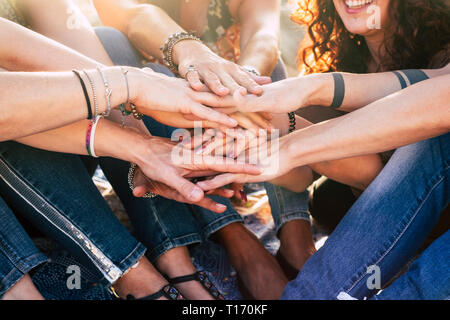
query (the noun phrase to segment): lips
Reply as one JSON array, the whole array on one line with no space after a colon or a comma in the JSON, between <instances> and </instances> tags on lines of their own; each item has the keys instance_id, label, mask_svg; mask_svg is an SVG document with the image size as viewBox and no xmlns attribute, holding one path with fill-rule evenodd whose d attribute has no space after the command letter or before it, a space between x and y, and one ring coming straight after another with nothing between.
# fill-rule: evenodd
<instances>
[{"instance_id":1,"label":"lips","mask_svg":"<svg viewBox=\"0 0 450 320\"><path fill-rule=\"evenodd\" d=\"M345 0L345 4L347 8L347 9L352 11L354 10L358 10L366 7L370 5L376 1L374 0Z\"/></svg>"}]
</instances>

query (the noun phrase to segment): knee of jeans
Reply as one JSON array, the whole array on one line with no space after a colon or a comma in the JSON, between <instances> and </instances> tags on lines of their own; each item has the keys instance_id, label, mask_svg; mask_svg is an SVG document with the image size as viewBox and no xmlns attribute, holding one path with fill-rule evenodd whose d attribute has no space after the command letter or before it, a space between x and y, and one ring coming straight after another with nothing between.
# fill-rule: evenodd
<instances>
[{"instance_id":1,"label":"knee of jeans","mask_svg":"<svg viewBox=\"0 0 450 320\"><path fill-rule=\"evenodd\" d=\"M109 27L96 27L95 32L112 61L116 65L123 65L135 67L142 67L140 55L128 39L123 33L116 29Z\"/></svg>"}]
</instances>

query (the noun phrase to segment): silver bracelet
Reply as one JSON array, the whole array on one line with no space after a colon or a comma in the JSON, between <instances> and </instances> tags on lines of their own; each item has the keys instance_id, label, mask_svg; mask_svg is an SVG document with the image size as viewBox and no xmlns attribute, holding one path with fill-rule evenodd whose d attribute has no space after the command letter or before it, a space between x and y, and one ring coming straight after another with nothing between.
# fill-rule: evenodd
<instances>
[{"instance_id":1,"label":"silver bracelet","mask_svg":"<svg viewBox=\"0 0 450 320\"><path fill-rule=\"evenodd\" d=\"M201 42L201 39L196 36L193 32L178 32L169 36L169 37L164 44L160 49L162 51L163 61L168 68L173 72L178 73L178 66L173 61L173 47L178 43L182 41L189 40L193 40Z\"/></svg>"},{"instance_id":2,"label":"silver bracelet","mask_svg":"<svg viewBox=\"0 0 450 320\"><path fill-rule=\"evenodd\" d=\"M133 193L134 190L134 179L135 173L137 166L136 164L132 163L130 166L128 174L128 183L130 188ZM151 192L150 192L146 192L143 198L153 198L159 195L156 194Z\"/></svg>"},{"instance_id":3,"label":"silver bracelet","mask_svg":"<svg viewBox=\"0 0 450 320\"><path fill-rule=\"evenodd\" d=\"M103 71L100 67L97 67L97 69L101 76L103 80L105 88L105 96L107 104L107 108L106 112L102 113L101 116L106 117L107 117L110 115L111 111L111 97L112 91L110 87L109 88L109 83Z\"/></svg>"},{"instance_id":4,"label":"silver bracelet","mask_svg":"<svg viewBox=\"0 0 450 320\"><path fill-rule=\"evenodd\" d=\"M91 86L91 87L93 94L94 105L95 111L93 117L93 119L96 119L99 114L99 107L97 97L95 84L90 76L86 71L87 70L83 70L83 72L86 76Z\"/></svg>"},{"instance_id":5,"label":"silver bracelet","mask_svg":"<svg viewBox=\"0 0 450 320\"><path fill-rule=\"evenodd\" d=\"M247 66L242 66L242 67L244 70L257 76L261 76L260 72L255 68L250 66L249 66L245 65Z\"/></svg>"}]
</instances>

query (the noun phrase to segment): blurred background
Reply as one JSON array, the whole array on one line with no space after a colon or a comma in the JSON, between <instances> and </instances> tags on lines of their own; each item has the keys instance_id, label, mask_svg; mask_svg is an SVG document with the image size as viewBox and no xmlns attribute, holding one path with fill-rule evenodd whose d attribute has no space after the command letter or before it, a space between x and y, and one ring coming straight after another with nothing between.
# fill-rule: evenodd
<instances>
[{"instance_id":1,"label":"blurred background","mask_svg":"<svg viewBox=\"0 0 450 320\"><path fill-rule=\"evenodd\" d=\"M289 17L291 12L294 10L297 0L282 0L281 19L281 51L282 57L286 64L290 76L296 76L298 73L296 69L296 54L298 45L304 35L305 31L304 27L298 25L292 22ZM85 14L90 20L93 25L99 25L100 22L95 9L90 0L75 0Z\"/></svg>"}]
</instances>

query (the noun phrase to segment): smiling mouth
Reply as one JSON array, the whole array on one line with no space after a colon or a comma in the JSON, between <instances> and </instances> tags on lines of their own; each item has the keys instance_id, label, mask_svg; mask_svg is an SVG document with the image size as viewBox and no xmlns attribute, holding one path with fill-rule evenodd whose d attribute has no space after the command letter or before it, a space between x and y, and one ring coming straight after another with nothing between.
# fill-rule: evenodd
<instances>
[{"instance_id":1,"label":"smiling mouth","mask_svg":"<svg viewBox=\"0 0 450 320\"><path fill-rule=\"evenodd\" d=\"M346 0L345 3L348 9L350 9L354 10L363 8L375 2L375 0Z\"/></svg>"}]
</instances>

